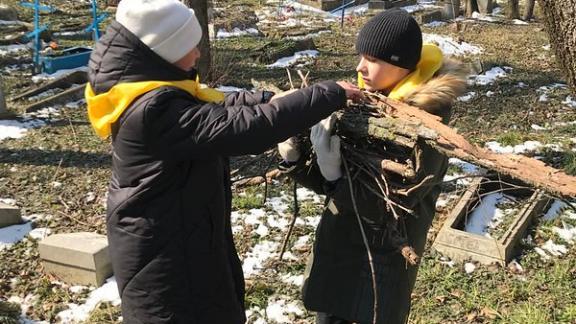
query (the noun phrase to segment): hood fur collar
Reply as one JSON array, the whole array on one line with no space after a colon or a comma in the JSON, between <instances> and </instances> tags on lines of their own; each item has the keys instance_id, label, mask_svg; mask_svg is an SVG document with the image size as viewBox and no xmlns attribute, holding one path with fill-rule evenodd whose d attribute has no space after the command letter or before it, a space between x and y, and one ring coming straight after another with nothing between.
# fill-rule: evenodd
<instances>
[{"instance_id":1,"label":"hood fur collar","mask_svg":"<svg viewBox=\"0 0 576 324\"><path fill-rule=\"evenodd\" d=\"M419 86L405 96L403 101L409 105L418 107L430 113L444 117L450 114L451 106L458 96L462 95L466 87L466 73L459 61L448 58L444 58L442 66L432 79Z\"/></svg>"}]
</instances>

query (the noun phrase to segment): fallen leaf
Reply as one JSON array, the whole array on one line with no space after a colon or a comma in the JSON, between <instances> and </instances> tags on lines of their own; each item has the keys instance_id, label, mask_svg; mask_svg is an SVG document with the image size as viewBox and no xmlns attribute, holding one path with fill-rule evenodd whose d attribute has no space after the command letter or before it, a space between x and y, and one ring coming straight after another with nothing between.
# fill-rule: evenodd
<instances>
[{"instance_id":1,"label":"fallen leaf","mask_svg":"<svg viewBox=\"0 0 576 324\"><path fill-rule=\"evenodd\" d=\"M484 317L491 319L494 319L498 317L499 315L500 314L496 311L488 307L485 307L482 309L480 314Z\"/></svg>"}]
</instances>

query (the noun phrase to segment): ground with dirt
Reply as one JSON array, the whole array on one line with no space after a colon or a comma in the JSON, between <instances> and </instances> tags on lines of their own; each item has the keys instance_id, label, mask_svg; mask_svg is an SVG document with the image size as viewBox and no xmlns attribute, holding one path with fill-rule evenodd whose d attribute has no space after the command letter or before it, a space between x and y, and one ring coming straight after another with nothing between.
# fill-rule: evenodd
<instances>
[{"instance_id":1,"label":"ground with dirt","mask_svg":"<svg viewBox=\"0 0 576 324\"><path fill-rule=\"evenodd\" d=\"M1 41L0 46L0 68L10 111L17 116L0 121L0 200L21 207L30 228L18 227L16 239L4 241L4 228L0 232L0 323L62 322L117 323L121 321L117 298L100 298L102 291L89 287L71 287L44 273L38 258L37 239L48 233L87 231L105 234L105 202L110 169L110 143L95 136L87 120L84 101L76 101L27 114L23 107L40 100L42 96L23 101L11 100L18 94L51 76L31 76L31 53L22 43ZM466 19L422 26L427 39L442 43L444 52L452 52L478 74L470 77L468 92L455 105L451 126L473 142L497 151L524 154L542 159L571 174L576 174L576 102L555 62L543 25L537 19L526 24L507 20L497 14L488 18ZM423 258L413 298L412 323L576 323L576 250L573 245L576 238L576 213L558 200L530 229L529 235L522 240L523 253L507 266L486 266L471 262L458 263L428 249ZM285 68L273 68L287 62L296 88L301 85L295 69L309 72L311 82L328 79L354 80L358 58L353 46L358 29L374 13L361 7L348 11L341 29L339 17L312 10L290 1L228 0L215 2L216 39L212 41L214 61L212 80L214 85L252 89L252 79L274 84L284 90L292 87ZM291 216L292 190L290 180L279 178L270 184L235 188L233 227L247 282L247 313L250 323L313 323L313 314L305 310L299 297L302 276L322 207L323 198L303 189L298 190L301 211L284 260L276 261ZM76 32L90 24L90 4L86 1L61 1L40 1L55 6L59 11L41 16L42 23L48 23L54 39L63 47L92 44L88 39L58 39L57 32ZM430 246L468 180L460 176L477 172L476 168L458 160L452 160L444 191L437 206L438 214L429 236ZM273 46L282 46L284 39L300 39L311 34L315 48L291 60L266 64L261 58ZM255 157L233 158L234 179L262 174L276 167L277 156L272 152ZM30 28L19 23L0 21L0 40L6 40ZM15 0L4 0L18 10L18 22L32 23L32 10L18 7ZM112 282L104 287L113 293Z\"/></svg>"}]
</instances>

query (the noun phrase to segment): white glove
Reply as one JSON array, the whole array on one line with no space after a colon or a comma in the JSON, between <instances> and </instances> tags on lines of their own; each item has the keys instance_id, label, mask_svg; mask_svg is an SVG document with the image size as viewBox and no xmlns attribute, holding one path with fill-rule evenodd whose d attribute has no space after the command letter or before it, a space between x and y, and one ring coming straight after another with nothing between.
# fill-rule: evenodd
<instances>
[{"instance_id":1,"label":"white glove","mask_svg":"<svg viewBox=\"0 0 576 324\"><path fill-rule=\"evenodd\" d=\"M289 137L286 141L282 142L277 145L279 154L283 159L284 161L291 162L295 162L299 160L300 156L300 152L298 148L298 143L296 137Z\"/></svg>"},{"instance_id":2,"label":"white glove","mask_svg":"<svg viewBox=\"0 0 576 324\"><path fill-rule=\"evenodd\" d=\"M338 179L342 176L341 165L340 138L336 135L331 135L332 128L336 120L335 116L331 114L331 116L321 121L311 128L311 132L310 137L314 151L316 152L318 165L321 173L327 181L334 181Z\"/></svg>"}]
</instances>

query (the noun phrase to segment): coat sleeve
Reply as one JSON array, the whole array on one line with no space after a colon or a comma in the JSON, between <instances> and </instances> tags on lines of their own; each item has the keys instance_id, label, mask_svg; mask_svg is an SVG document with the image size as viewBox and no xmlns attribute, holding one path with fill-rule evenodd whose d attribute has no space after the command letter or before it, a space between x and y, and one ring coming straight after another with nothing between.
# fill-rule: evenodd
<instances>
[{"instance_id":1,"label":"coat sleeve","mask_svg":"<svg viewBox=\"0 0 576 324\"><path fill-rule=\"evenodd\" d=\"M225 99L224 105L225 107L236 106L250 106L267 103L271 96L268 94L274 94L266 91L260 91L252 93L248 91L236 91L227 95Z\"/></svg>"},{"instance_id":2,"label":"coat sleeve","mask_svg":"<svg viewBox=\"0 0 576 324\"><path fill-rule=\"evenodd\" d=\"M248 105L253 102L246 98L236 101L237 105L222 105L207 103L199 104L186 97L175 98L173 93L163 100L161 95L145 109L144 123L146 128L145 140L153 155L162 160L173 160L200 159L218 155L228 156L260 153L275 144L310 127L333 112L345 106L346 100L345 90L332 81L327 81L296 92L267 104Z\"/></svg>"}]
</instances>

